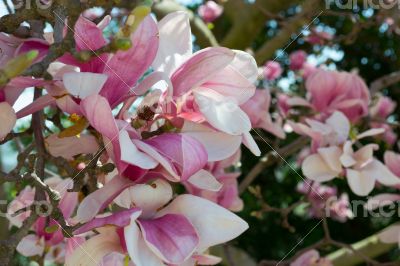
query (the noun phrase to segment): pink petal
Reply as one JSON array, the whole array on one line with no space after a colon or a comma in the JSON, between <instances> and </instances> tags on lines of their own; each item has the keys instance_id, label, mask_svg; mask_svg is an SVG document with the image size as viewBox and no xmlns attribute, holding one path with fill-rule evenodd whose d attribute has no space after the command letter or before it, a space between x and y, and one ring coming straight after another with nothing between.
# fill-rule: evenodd
<instances>
[{"instance_id":1,"label":"pink petal","mask_svg":"<svg viewBox=\"0 0 400 266\"><path fill-rule=\"evenodd\" d=\"M40 97L27 106L17 112L17 118L21 118L32 114L38 111L42 110L46 107L55 103L56 99L50 95L48 94L47 94Z\"/></svg>"},{"instance_id":2,"label":"pink petal","mask_svg":"<svg viewBox=\"0 0 400 266\"><path fill-rule=\"evenodd\" d=\"M39 62L40 61L45 57L48 52L49 48L49 43L46 41L42 39L36 38L29 38L31 39L24 40L24 41L18 48L15 53L15 55L19 55L30 51L35 50L39 52L39 55L36 57L35 62Z\"/></svg>"},{"instance_id":3,"label":"pink petal","mask_svg":"<svg viewBox=\"0 0 400 266\"><path fill-rule=\"evenodd\" d=\"M230 241L238 236L248 229L248 224L239 217L222 207L212 202L196 196L187 194L185 195L180 195L166 207L158 213L158 218L166 214L180 214L185 216L192 224L196 230L200 239L199 245L197 251L202 252L212 246ZM205 212L208 215L204 215Z\"/></svg>"},{"instance_id":4,"label":"pink petal","mask_svg":"<svg viewBox=\"0 0 400 266\"><path fill-rule=\"evenodd\" d=\"M128 253L135 266L163 266L165 265L161 260L148 246L143 237L138 225L136 224L136 220L132 219L130 225L124 228L124 236Z\"/></svg>"},{"instance_id":5,"label":"pink petal","mask_svg":"<svg viewBox=\"0 0 400 266\"><path fill-rule=\"evenodd\" d=\"M196 53L192 57L176 70L171 79L172 83L174 87L174 96L180 96L192 89L198 86L207 81L219 71L223 69L233 60L235 55L234 52L226 48L219 48L210 48L204 49Z\"/></svg>"},{"instance_id":6,"label":"pink petal","mask_svg":"<svg viewBox=\"0 0 400 266\"><path fill-rule=\"evenodd\" d=\"M10 105L9 103L5 102L1 102L0 105L0 121L1 125L0 130L0 140L2 140L6 137L8 133L10 133L15 125L16 121L17 118L14 110Z\"/></svg>"},{"instance_id":7,"label":"pink petal","mask_svg":"<svg viewBox=\"0 0 400 266\"><path fill-rule=\"evenodd\" d=\"M258 146L253 137L250 133L251 132L245 132L243 135L243 144L256 156L260 156L261 154L261 152Z\"/></svg>"},{"instance_id":8,"label":"pink petal","mask_svg":"<svg viewBox=\"0 0 400 266\"><path fill-rule=\"evenodd\" d=\"M182 180L186 180L195 173L204 167L207 162L207 155L206 151L199 141L193 138L184 134L171 134L167 133L144 141L144 142L153 147L162 155L167 158L178 168L180 176Z\"/></svg>"},{"instance_id":9,"label":"pink petal","mask_svg":"<svg viewBox=\"0 0 400 266\"><path fill-rule=\"evenodd\" d=\"M182 263L192 255L196 248L199 242L199 238L195 230L189 220L182 215L174 214L167 214L158 218L150 220L143 220L139 219L138 222L142 231L144 239L151 250L164 261L168 263L175 264Z\"/></svg>"},{"instance_id":10,"label":"pink petal","mask_svg":"<svg viewBox=\"0 0 400 266\"><path fill-rule=\"evenodd\" d=\"M112 111L108 102L105 98L99 95L92 95L87 97L81 101L81 108L82 112L88 120L93 127L103 135L105 136L111 141L115 140L119 135L119 131L116 124L115 120L112 114Z\"/></svg>"},{"instance_id":11,"label":"pink petal","mask_svg":"<svg viewBox=\"0 0 400 266\"><path fill-rule=\"evenodd\" d=\"M358 135L357 134L357 139L361 139L363 138L377 135L382 134L386 131L385 130L384 128L372 128L374 129L370 129Z\"/></svg>"},{"instance_id":12,"label":"pink petal","mask_svg":"<svg viewBox=\"0 0 400 266\"><path fill-rule=\"evenodd\" d=\"M178 11L169 14L162 19L158 24L160 40L160 43L157 55L153 63L153 67L158 71L165 72L169 77L192 53L192 38L190 26L189 17L187 13L182 11Z\"/></svg>"},{"instance_id":13,"label":"pink petal","mask_svg":"<svg viewBox=\"0 0 400 266\"><path fill-rule=\"evenodd\" d=\"M194 255L193 257L199 265L215 265L222 262L222 259L219 257L214 256L212 255L208 255L202 254L204 255Z\"/></svg>"},{"instance_id":14,"label":"pink petal","mask_svg":"<svg viewBox=\"0 0 400 266\"><path fill-rule=\"evenodd\" d=\"M127 51L119 51L110 59L104 72L109 78L100 94L107 98L111 106L116 106L131 89L150 66L156 55L158 47L158 30L155 21L149 14L142 22L131 38L132 44L132 48Z\"/></svg>"},{"instance_id":15,"label":"pink petal","mask_svg":"<svg viewBox=\"0 0 400 266\"><path fill-rule=\"evenodd\" d=\"M253 84L257 81L258 77L258 67L255 58L250 54L246 52L238 50L234 50L235 56L233 60L230 65L232 67L236 70L248 80Z\"/></svg>"},{"instance_id":16,"label":"pink petal","mask_svg":"<svg viewBox=\"0 0 400 266\"><path fill-rule=\"evenodd\" d=\"M128 179L120 176L116 176L108 183L101 188L92 193L85 198L81 203L78 209L76 219L80 222L87 222L92 219L101 211L106 208L109 203L125 189L135 184Z\"/></svg>"},{"instance_id":17,"label":"pink petal","mask_svg":"<svg viewBox=\"0 0 400 266\"><path fill-rule=\"evenodd\" d=\"M243 104L247 101L255 94L256 88L253 84L240 73L232 67L229 66L224 69L218 72L205 83L201 86L218 92L218 93L227 97L231 97L235 99L239 105Z\"/></svg>"},{"instance_id":18,"label":"pink petal","mask_svg":"<svg viewBox=\"0 0 400 266\"><path fill-rule=\"evenodd\" d=\"M386 151L384 155L384 161L386 165L389 169L391 171L397 176L400 177L400 154L398 154L392 151Z\"/></svg>"},{"instance_id":19,"label":"pink petal","mask_svg":"<svg viewBox=\"0 0 400 266\"><path fill-rule=\"evenodd\" d=\"M111 225L119 227L124 227L128 225L129 225L132 216L139 217L142 211L138 208L133 208L131 209L125 210L118 212L112 214L108 216L99 218L95 218L77 229L73 233L77 235L90 231L94 229L102 227Z\"/></svg>"}]
</instances>

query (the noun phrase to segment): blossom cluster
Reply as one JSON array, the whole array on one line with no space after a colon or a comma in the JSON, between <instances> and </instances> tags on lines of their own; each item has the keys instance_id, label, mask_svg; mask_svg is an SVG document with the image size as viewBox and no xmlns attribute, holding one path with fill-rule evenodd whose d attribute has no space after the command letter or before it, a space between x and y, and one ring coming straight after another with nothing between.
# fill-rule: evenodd
<instances>
[{"instance_id":1,"label":"blossom cluster","mask_svg":"<svg viewBox=\"0 0 400 266\"><path fill-rule=\"evenodd\" d=\"M400 188L400 155L393 151L387 151L382 160L373 155L380 147L375 142L380 141L393 148L398 138L388 121L397 106L389 97L371 94L366 84L357 73L333 70L308 63L306 51L298 50L289 55L288 71L294 72L305 88L305 93L272 90L285 71L279 62L269 61L260 68L250 53L221 47L213 47L194 51L188 13L175 11L158 21L151 15L145 16L129 36L131 45L112 53L105 53L79 61L74 54L66 53L50 65L47 71L51 78L42 79L10 74L8 82L0 91L0 141L11 133L17 120L49 107L58 109L68 117L69 127L59 132L47 135L45 141L46 150L51 156L64 158L80 172L92 162L76 160L81 154L96 154L99 166L116 165L114 171L88 176L97 187L87 193L75 192L75 175L63 180L57 175L43 180L45 184L60 195L59 208L67 225L75 229L68 238L61 224L49 217L40 217L16 248L19 253L28 257L41 256L47 261L68 265L111 265L162 266L216 265L222 260L210 254L210 248L236 238L248 229L248 224L235 213L244 209L238 186L242 144L256 156L262 155L251 129L262 129L282 141L290 135L302 136L311 142L296 157L304 177L297 190L309 204L308 213L310 217L323 218L328 207L332 219L342 222L352 218L348 194L325 183L335 179L345 180L351 192L358 196L367 196L378 186ZM7 66L15 58L37 63L48 54L54 38L50 35L45 39L21 39L0 32L0 63ZM112 20L107 15L97 24L81 15L77 21L74 29L75 51L80 52L95 51L111 43L102 33ZM26 186L8 206L10 226L21 227L32 212L27 208L34 204L36 187ZM16 113L13 105L25 89L30 87L44 88L45 93ZM309 250L290 265L331 265L329 259L321 258L317 250ZM221 15L223 9L211 0L197 11L204 21L211 22ZM332 40L329 34L315 32L307 38L310 43L319 45ZM398 241L400 234L399 225L382 234L382 240L388 242ZM399 201L400 194L384 194L376 196L382 201ZM45 201L52 201L48 194Z\"/></svg>"}]
</instances>

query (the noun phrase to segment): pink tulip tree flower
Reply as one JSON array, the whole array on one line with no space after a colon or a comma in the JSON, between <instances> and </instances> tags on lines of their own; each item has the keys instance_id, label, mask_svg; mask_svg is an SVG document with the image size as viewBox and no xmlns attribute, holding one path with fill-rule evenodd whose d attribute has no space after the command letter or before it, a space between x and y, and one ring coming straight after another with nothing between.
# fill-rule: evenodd
<instances>
[{"instance_id":1,"label":"pink tulip tree flower","mask_svg":"<svg viewBox=\"0 0 400 266\"><path fill-rule=\"evenodd\" d=\"M75 231L77 235L107 225L115 226L112 233L108 233L110 239L108 245L100 245L92 238L83 244L83 249L93 250L96 257L88 258L85 253L77 249L75 253L67 259L67 265L75 265L79 262L85 261L89 265L102 260L110 252L128 253L132 261L136 266L147 265L162 265L166 264L177 265L194 265L202 261L212 259L202 254L211 246L225 242L239 235L247 229L247 224L237 216L223 208L207 200L191 195L180 195L170 202L172 195L172 189L165 180L156 180L148 184L135 186L130 194L132 201L131 205L136 207L107 216L93 219Z\"/></svg>"},{"instance_id":2,"label":"pink tulip tree flower","mask_svg":"<svg viewBox=\"0 0 400 266\"><path fill-rule=\"evenodd\" d=\"M223 12L223 6L222 6L211 0L209 0L204 4L199 7L198 12L199 16L206 22L208 23L212 22L218 18Z\"/></svg>"},{"instance_id":3,"label":"pink tulip tree flower","mask_svg":"<svg viewBox=\"0 0 400 266\"><path fill-rule=\"evenodd\" d=\"M64 238L62 230L57 222L51 219L48 221L46 217L39 217L32 229L35 233L26 235L17 246L17 251L23 255L28 257L45 255L45 260L50 262L63 263L66 255L72 251L72 248L67 248L67 246L76 247L75 243L82 243L84 239L80 237ZM67 222L71 222L70 218L73 213L78 202L78 193L74 192L67 192L67 189L72 188L72 179L67 179L63 180L56 176L45 180L46 184L53 188L56 191L60 193L61 199L58 207L62 213ZM23 222L29 217L31 212L39 209L38 207L18 214L16 217L14 213L30 206L35 203L35 188L26 187L14 201L9 205L7 217L13 226L21 227ZM54 227L57 228L51 232L47 229Z\"/></svg>"}]
</instances>

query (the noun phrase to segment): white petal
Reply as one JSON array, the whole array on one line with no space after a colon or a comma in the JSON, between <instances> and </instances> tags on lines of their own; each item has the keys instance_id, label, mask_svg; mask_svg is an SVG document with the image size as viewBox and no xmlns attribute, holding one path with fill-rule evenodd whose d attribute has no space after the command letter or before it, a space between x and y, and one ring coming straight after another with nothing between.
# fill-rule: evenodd
<instances>
[{"instance_id":1,"label":"white petal","mask_svg":"<svg viewBox=\"0 0 400 266\"><path fill-rule=\"evenodd\" d=\"M148 155L138 150L136 146L132 141L129 136L128 132L125 130L121 130L119 136L121 152L121 160L127 163L138 166L144 169L151 169L155 168L158 164L158 162Z\"/></svg>"},{"instance_id":2,"label":"white petal","mask_svg":"<svg viewBox=\"0 0 400 266\"><path fill-rule=\"evenodd\" d=\"M39 255L37 256L42 256L44 251L45 245L44 240L43 238L39 238L35 235L27 235L20 241L16 248L16 250L24 256L29 257Z\"/></svg>"},{"instance_id":3,"label":"white petal","mask_svg":"<svg viewBox=\"0 0 400 266\"><path fill-rule=\"evenodd\" d=\"M374 129L370 129L358 135L357 134L357 139L361 139L366 137L373 136L377 135L382 134L386 131L385 130L384 128L372 128Z\"/></svg>"},{"instance_id":4,"label":"white petal","mask_svg":"<svg viewBox=\"0 0 400 266\"><path fill-rule=\"evenodd\" d=\"M337 133L338 143L344 143L348 138L350 132L350 128L351 126L349 121L345 115L343 113L336 111L326 120L326 124L330 125L335 131Z\"/></svg>"},{"instance_id":5,"label":"white petal","mask_svg":"<svg viewBox=\"0 0 400 266\"><path fill-rule=\"evenodd\" d=\"M400 184L400 179L396 176L382 163L378 160L377 159L373 159L373 161L363 168L362 171L366 175L373 177L376 180L380 183L389 186L397 185Z\"/></svg>"},{"instance_id":6,"label":"white petal","mask_svg":"<svg viewBox=\"0 0 400 266\"><path fill-rule=\"evenodd\" d=\"M340 172L334 170L330 168L321 155L317 154L314 154L309 156L303 161L302 166L302 171L305 176L310 179L316 181L321 182L325 182L331 180L339 174Z\"/></svg>"},{"instance_id":7,"label":"white petal","mask_svg":"<svg viewBox=\"0 0 400 266\"><path fill-rule=\"evenodd\" d=\"M253 137L250 133L251 132L247 132L243 134L243 142L246 147L256 156L260 156L261 154L261 152L258 146Z\"/></svg>"},{"instance_id":8,"label":"white petal","mask_svg":"<svg viewBox=\"0 0 400 266\"><path fill-rule=\"evenodd\" d=\"M212 90L204 88L199 88L194 91L195 100L206 119L212 126L226 133L233 135L240 135L251 130L251 124L250 120L248 116L237 104L233 98L225 97L218 93Z\"/></svg>"},{"instance_id":9,"label":"white petal","mask_svg":"<svg viewBox=\"0 0 400 266\"><path fill-rule=\"evenodd\" d=\"M4 139L4 137L6 137L8 133L10 133L14 126L17 118L14 110L10 105L9 103L5 102L1 102L0 105L0 125L1 123L0 130L0 140Z\"/></svg>"},{"instance_id":10,"label":"white petal","mask_svg":"<svg viewBox=\"0 0 400 266\"><path fill-rule=\"evenodd\" d=\"M128 253L132 261L134 262L135 266L164 266L164 264L150 249L145 242L138 226L136 223L135 219L132 219L130 225L124 228L124 234Z\"/></svg>"},{"instance_id":11,"label":"white petal","mask_svg":"<svg viewBox=\"0 0 400 266\"><path fill-rule=\"evenodd\" d=\"M159 31L159 37L160 41L157 55L153 63L154 70L165 72L169 77L192 53L192 38L190 26L189 17L186 12L181 11L171 13L166 16L158 23Z\"/></svg>"},{"instance_id":12,"label":"white petal","mask_svg":"<svg viewBox=\"0 0 400 266\"><path fill-rule=\"evenodd\" d=\"M222 184L209 172L203 169L202 169L196 173L189 178L188 182L193 185L197 188L199 189L217 192L218 191L222 188Z\"/></svg>"},{"instance_id":13,"label":"white petal","mask_svg":"<svg viewBox=\"0 0 400 266\"><path fill-rule=\"evenodd\" d=\"M147 184L139 184L131 187L125 190L119 197L114 200L118 205L129 208L134 204L137 207L141 208L143 212L141 217L146 217L155 213L157 209L159 209L168 203L172 199L173 193L171 186L167 181L160 179L154 181Z\"/></svg>"},{"instance_id":14,"label":"white petal","mask_svg":"<svg viewBox=\"0 0 400 266\"><path fill-rule=\"evenodd\" d=\"M232 67L234 68L251 82L254 83L257 81L258 75L258 67L256 62L253 56L246 52L238 50L234 50L235 54L235 57L231 64Z\"/></svg>"},{"instance_id":15,"label":"white petal","mask_svg":"<svg viewBox=\"0 0 400 266\"><path fill-rule=\"evenodd\" d=\"M191 195L188 194L179 196L165 208L159 212L157 216L160 217L167 213L180 214L184 215L192 223L199 235L200 239L198 250L198 252L201 252L212 246L226 242L235 238L248 229L248 225L246 222L236 215L222 207L210 201Z\"/></svg>"},{"instance_id":16,"label":"white petal","mask_svg":"<svg viewBox=\"0 0 400 266\"><path fill-rule=\"evenodd\" d=\"M94 94L98 94L101 90L108 78L108 76L104 74L91 73L87 72L71 72L63 75L63 79L64 85L67 91L72 95L82 99Z\"/></svg>"},{"instance_id":17,"label":"white petal","mask_svg":"<svg viewBox=\"0 0 400 266\"><path fill-rule=\"evenodd\" d=\"M373 189L375 185L375 178L370 175L364 174L364 172L356 171L351 169L347 169L346 174L347 180L349 185L351 189L356 195L361 196L365 196L369 194Z\"/></svg>"},{"instance_id":18,"label":"white petal","mask_svg":"<svg viewBox=\"0 0 400 266\"><path fill-rule=\"evenodd\" d=\"M220 161L230 157L239 149L242 141L242 136L237 136L231 135L221 132L219 132L202 125L188 121L185 121L184 125L181 131L182 132L196 139L202 143L208 154L208 162Z\"/></svg>"},{"instance_id":19,"label":"white petal","mask_svg":"<svg viewBox=\"0 0 400 266\"><path fill-rule=\"evenodd\" d=\"M322 148L318 149L318 152L325 162L329 167L331 169L339 173L343 170L342 169L340 159L342 152L340 148L335 146L331 146L333 147Z\"/></svg>"},{"instance_id":20,"label":"white petal","mask_svg":"<svg viewBox=\"0 0 400 266\"><path fill-rule=\"evenodd\" d=\"M69 255L66 259L65 265L68 266L84 265L87 266L97 266L107 254L109 254L113 252L124 253L124 252L121 246L119 237L114 229L105 229L100 231L100 234L92 237L81 245L79 245L74 251L70 257Z\"/></svg>"}]
</instances>

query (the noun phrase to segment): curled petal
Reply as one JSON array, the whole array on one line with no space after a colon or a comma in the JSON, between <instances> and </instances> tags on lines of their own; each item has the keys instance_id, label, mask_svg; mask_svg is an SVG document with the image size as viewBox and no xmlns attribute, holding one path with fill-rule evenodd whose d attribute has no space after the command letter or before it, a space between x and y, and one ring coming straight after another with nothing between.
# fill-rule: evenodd
<instances>
[{"instance_id":1,"label":"curled petal","mask_svg":"<svg viewBox=\"0 0 400 266\"><path fill-rule=\"evenodd\" d=\"M356 195L361 196L365 196L369 194L373 189L375 185L375 180L373 176L366 174L363 172L358 171L350 169L346 169L346 175L348 183L351 189Z\"/></svg>"},{"instance_id":2,"label":"curled petal","mask_svg":"<svg viewBox=\"0 0 400 266\"><path fill-rule=\"evenodd\" d=\"M317 154L314 154L309 156L303 161L302 166L302 170L304 175L308 178L315 181L321 182L325 182L331 180L339 174L340 172L330 168L330 167L326 162L321 155Z\"/></svg>"},{"instance_id":3,"label":"curled petal","mask_svg":"<svg viewBox=\"0 0 400 266\"><path fill-rule=\"evenodd\" d=\"M172 213L173 214L182 214L190 221L196 230L200 239L199 245L197 251L202 252L212 246L226 242L235 238L248 229L248 225L246 222L236 215L222 207L212 202L196 196L187 194L185 195L180 195L165 208L159 212L157 216L160 217L166 214ZM205 212L208 215L204 215Z\"/></svg>"},{"instance_id":4,"label":"curled petal","mask_svg":"<svg viewBox=\"0 0 400 266\"><path fill-rule=\"evenodd\" d=\"M222 188L222 184L209 172L203 169L202 169L196 173L189 178L188 182L194 186L199 189L217 192Z\"/></svg>"}]
</instances>

